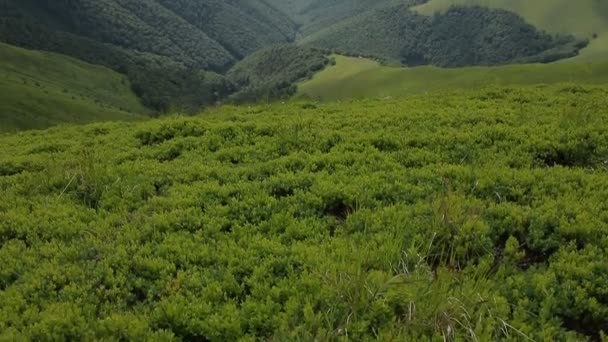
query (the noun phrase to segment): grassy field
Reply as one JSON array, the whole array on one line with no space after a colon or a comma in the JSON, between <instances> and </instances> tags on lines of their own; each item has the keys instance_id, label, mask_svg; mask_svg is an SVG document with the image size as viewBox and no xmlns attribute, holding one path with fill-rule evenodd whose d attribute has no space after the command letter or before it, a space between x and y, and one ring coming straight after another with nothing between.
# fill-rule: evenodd
<instances>
[{"instance_id":1,"label":"grassy field","mask_svg":"<svg viewBox=\"0 0 608 342\"><path fill-rule=\"evenodd\" d=\"M592 40L590 44L576 59L584 61L605 60L608 55L608 2L600 0L536 0L532 1L528 0L432 0L427 3L416 8L420 13L431 14L447 10L451 5L478 5L509 10L518 14L536 26L551 33L567 33Z\"/></svg>"},{"instance_id":2,"label":"grassy field","mask_svg":"<svg viewBox=\"0 0 608 342\"><path fill-rule=\"evenodd\" d=\"M0 132L27 129L39 129L62 123L82 123L105 120L131 120L141 118L147 111L132 92L128 81L125 77L106 68L92 65L58 54L27 50L0 43Z\"/></svg>"},{"instance_id":3,"label":"grassy field","mask_svg":"<svg viewBox=\"0 0 608 342\"><path fill-rule=\"evenodd\" d=\"M439 91L458 89L475 88L491 85L519 85L565 83L571 82L585 84L608 84L608 62L600 62L590 63L576 62L545 64L514 65L495 67L472 67L448 69L428 66L409 68L383 66L369 59L340 56L335 56L336 64L318 73L311 79L299 84L298 96L321 100L329 100L370 97L403 96Z\"/></svg>"},{"instance_id":4,"label":"grassy field","mask_svg":"<svg viewBox=\"0 0 608 342\"><path fill-rule=\"evenodd\" d=\"M169 117L137 123L103 123L0 135L0 341L372 341L600 341L601 331L607 330L608 228L608 88L571 85L525 87L497 87L394 99L315 104L309 102L213 108L200 117Z\"/></svg>"}]
</instances>

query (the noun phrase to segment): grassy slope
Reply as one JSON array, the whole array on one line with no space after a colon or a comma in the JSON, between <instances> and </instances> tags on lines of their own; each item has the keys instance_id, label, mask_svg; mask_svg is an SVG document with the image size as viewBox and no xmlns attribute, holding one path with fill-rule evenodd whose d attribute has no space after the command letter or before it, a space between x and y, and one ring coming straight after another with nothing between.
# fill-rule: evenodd
<instances>
[{"instance_id":1,"label":"grassy slope","mask_svg":"<svg viewBox=\"0 0 608 342\"><path fill-rule=\"evenodd\" d=\"M434 91L458 88L473 88L488 85L521 85L530 84L575 82L589 84L600 84L608 82L608 62L586 63L566 63L515 65L496 67L473 67L449 69L425 66L412 68L387 67L365 58L356 58L341 56L335 56L337 62L335 66L331 66L317 74L310 80L299 85L298 96L308 96L315 99L328 100L375 96L400 96L417 94Z\"/></svg>"},{"instance_id":2,"label":"grassy slope","mask_svg":"<svg viewBox=\"0 0 608 342\"><path fill-rule=\"evenodd\" d=\"M14 130L42 128L61 123L81 123L104 120L135 119L147 112L130 89L130 85L125 77L106 68L89 64L58 54L27 50L0 43L0 132Z\"/></svg>"},{"instance_id":3,"label":"grassy slope","mask_svg":"<svg viewBox=\"0 0 608 342\"><path fill-rule=\"evenodd\" d=\"M598 35L598 39L593 39L588 48L584 50L577 59L584 60L593 60L603 58L608 54L608 2L599 0L536 0L532 1L528 0L433 0L417 8L419 12L427 14L446 10L452 5L479 5L510 10L517 13L536 26L549 32L558 33L570 33L582 37L591 39L594 33Z\"/></svg>"},{"instance_id":4,"label":"grassy slope","mask_svg":"<svg viewBox=\"0 0 608 342\"><path fill-rule=\"evenodd\" d=\"M572 329L599 339L599 329L606 326L607 224L608 89L571 86L481 90L389 100L372 100L314 105L297 103L218 108L201 117L160 119L139 123L103 123L0 136L0 336L0 340L211 340L339 341L348 340L414 341L425 340L495 340L584 341Z\"/></svg>"}]
</instances>

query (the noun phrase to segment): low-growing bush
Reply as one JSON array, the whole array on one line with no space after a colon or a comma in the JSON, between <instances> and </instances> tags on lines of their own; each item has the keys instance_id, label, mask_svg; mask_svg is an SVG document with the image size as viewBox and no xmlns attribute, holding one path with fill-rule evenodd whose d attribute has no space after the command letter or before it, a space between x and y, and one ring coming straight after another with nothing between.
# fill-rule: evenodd
<instances>
[{"instance_id":1,"label":"low-growing bush","mask_svg":"<svg viewBox=\"0 0 608 342\"><path fill-rule=\"evenodd\" d=\"M174 117L127 125L109 123L0 136L0 340L246 340L443 340L447 341L530 340L601 340L608 329L607 270L608 180L606 176L608 113L608 89L563 85L554 87L496 88L394 100L367 100L309 106L301 103L216 108L198 117Z\"/></svg>"}]
</instances>

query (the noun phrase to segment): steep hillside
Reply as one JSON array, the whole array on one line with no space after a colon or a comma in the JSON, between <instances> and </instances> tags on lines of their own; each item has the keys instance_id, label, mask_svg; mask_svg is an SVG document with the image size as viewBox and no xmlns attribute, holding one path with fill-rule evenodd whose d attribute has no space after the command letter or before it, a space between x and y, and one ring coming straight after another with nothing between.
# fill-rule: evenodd
<instances>
[{"instance_id":1,"label":"steep hillside","mask_svg":"<svg viewBox=\"0 0 608 342\"><path fill-rule=\"evenodd\" d=\"M128 76L136 92L147 106L161 112L175 106L194 111L204 105L216 102L223 94L231 91L229 86L215 80L210 84L202 71L225 72L240 59L264 46L293 40L295 33L295 24L282 13L261 1L243 0L227 2L219 0L192 1L136 0L61 0L57 1L37 0L0 0L0 41L27 48L57 52L78 58L90 63L103 65Z\"/></svg>"},{"instance_id":2,"label":"steep hillside","mask_svg":"<svg viewBox=\"0 0 608 342\"><path fill-rule=\"evenodd\" d=\"M304 37L340 22L373 10L399 4L406 6L411 6L423 3L427 0L324 0L303 0L299 1L267 0L271 3L293 16L294 20L300 24L299 35Z\"/></svg>"},{"instance_id":3,"label":"steep hillside","mask_svg":"<svg viewBox=\"0 0 608 342\"><path fill-rule=\"evenodd\" d=\"M254 102L258 100L285 99L296 93L296 82L310 78L330 63L330 59L325 52L305 47L294 45L282 45L263 49L249 56L232 68L228 74L228 78L240 91L230 96L231 99L238 102Z\"/></svg>"},{"instance_id":4,"label":"steep hillside","mask_svg":"<svg viewBox=\"0 0 608 342\"><path fill-rule=\"evenodd\" d=\"M1 17L35 21L49 29L64 31L127 49L163 56L187 66L217 71L225 68L238 59L270 43L284 42L293 39L295 27L284 15L260 1L244 0L228 2L217 0L81 0L74 1L64 0L53 1L40 0L3 0L3 8Z\"/></svg>"},{"instance_id":5,"label":"steep hillside","mask_svg":"<svg viewBox=\"0 0 608 342\"><path fill-rule=\"evenodd\" d=\"M446 11L452 6L484 6L492 8L505 9L518 14L534 25L549 31L574 34L590 38L593 34L607 31L608 25L608 3L604 1L592 0L580 0L575 2L566 0L538 0L534 1L518 0L430 0L428 3L415 7L416 11L429 15Z\"/></svg>"},{"instance_id":6,"label":"steep hillside","mask_svg":"<svg viewBox=\"0 0 608 342\"><path fill-rule=\"evenodd\" d=\"M391 96L400 97L422 94L429 92L476 88L493 85L523 85L567 83L599 85L608 83L608 62L578 63L524 64L490 67L441 68L430 66L407 68L383 66L371 59L340 56L334 56L335 64L318 73L311 79L298 84L298 95L317 100L330 101L356 98L383 97Z\"/></svg>"},{"instance_id":7,"label":"steep hillside","mask_svg":"<svg viewBox=\"0 0 608 342\"><path fill-rule=\"evenodd\" d=\"M425 4L416 8L418 12L431 15L437 12L444 12L454 5L467 5L472 6L479 5L508 10L518 14L534 25L549 32L573 34L579 37L591 40L589 47L583 51L578 59L583 61L598 60L604 60L608 53L608 2L597 0L581 0L577 1L561 0L537 0L533 1L519 0L432 0Z\"/></svg>"},{"instance_id":8,"label":"steep hillside","mask_svg":"<svg viewBox=\"0 0 608 342\"><path fill-rule=\"evenodd\" d=\"M295 36L295 24L284 14L269 6L264 1L254 0L239 0L235 1L213 0L158 0L164 6L186 20L195 27L206 33L218 42L236 58L240 59L268 45L292 41Z\"/></svg>"},{"instance_id":9,"label":"steep hillside","mask_svg":"<svg viewBox=\"0 0 608 342\"><path fill-rule=\"evenodd\" d=\"M141 119L148 111L141 104L130 88L128 80L123 76L107 68L91 65L72 58L52 53L30 51L0 43L0 132L47 127L61 123L85 123L108 120L128 120Z\"/></svg>"},{"instance_id":10,"label":"steep hillside","mask_svg":"<svg viewBox=\"0 0 608 342\"><path fill-rule=\"evenodd\" d=\"M430 65L453 67L472 65L492 65L533 62L548 62L576 55L586 43L569 36L554 37L539 31L516 15L510 12L479 7L464 7L450 8L447 12L430 17L415 13L406 6L402 5L375 11L342 22L304 39L303 44L330 49L341 53L371 56L390 62L408 65Z\"/></svg>"},{"instance_id":11,"label":"steep hillside","mask_svg":"<svg viewBox=\"0 0 608 342\"><path fill-rule=\"evenodd\" d=\"M373 100L327 104L298 103L218 108L196 118L174 117L140 123L109 123L0 136L0 340L13 341L464 341L600 341L607 326L608 194L608 89L577 86L492 88L471 92L438 93L401 100Z\"/></svg>"},{"instance_id":12,"label":"steep hillside","mask_svg":"<svg viewBox=\"0 0 608 342\"><path fill-rule=\"evenodd\" d=\"M293 21L301 25L305 21L306 9L316 0L266 0L267 3L278 9L292 18Z\"/></svg>"}]
</instances>

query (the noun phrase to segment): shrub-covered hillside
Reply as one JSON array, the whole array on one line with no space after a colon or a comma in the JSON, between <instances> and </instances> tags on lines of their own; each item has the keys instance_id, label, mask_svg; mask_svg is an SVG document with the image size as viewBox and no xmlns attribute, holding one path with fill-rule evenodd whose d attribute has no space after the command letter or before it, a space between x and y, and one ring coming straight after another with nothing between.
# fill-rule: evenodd
<instances>
[{"instance_id":1,"label":"shrub-covered hillside","mask_svg":"<svg viewBox=\"0 0 608 342\"><path fill-rule=\"evenodd\" d=\"M480 7L454 7L445 12L430 17L416 13L406 5L401 5L370 12L341 22L304 39L305 44L333 50L343 54L371 56L387 61L408 65L432 65L446 67L457 67L473 65L495 65L519 63L549 62L574 56L586 45L586 41L581 41L571 36L552 36L536 29L515 14L507 11Z\"/></svg>"},{"instance_id":2,"label":"shrub-covered hillside","mask_svg":"<svg viewBox=\"0 0 608 342\"><path fill-rule=\"evenodd\" d=\"M565 85L552 87L494 88L471 92L434 94L401 100L375 100L317 105L309 103L221 108L193 118L176 117L141 123L109 123L0 136L0 340L213 340L426 340L595 340L607 329L608 185L608 89Z\"/></svg>"}]
</instances>

